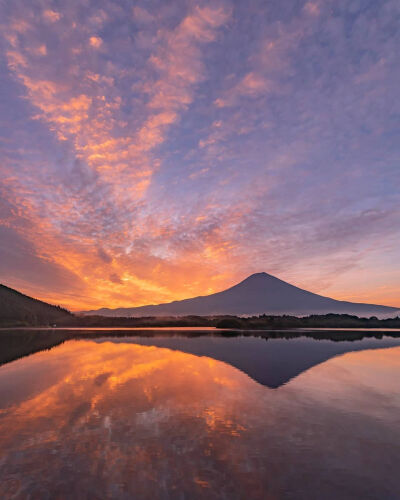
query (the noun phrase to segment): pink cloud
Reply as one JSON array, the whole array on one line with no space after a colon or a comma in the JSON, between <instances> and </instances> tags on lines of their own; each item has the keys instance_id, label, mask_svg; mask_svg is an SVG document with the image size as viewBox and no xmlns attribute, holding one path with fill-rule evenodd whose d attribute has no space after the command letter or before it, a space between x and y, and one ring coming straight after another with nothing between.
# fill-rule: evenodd
<instances>
[{"instance_id":1,"label":"pink cloud","mask_svg":"<svg viewBox=\"0 0 400 500\"><path fill-rule=\"evenodd\" d=\"M43 11L43 16L45 19L46 20L52 23L59 21L61 17L61 15L59 12L49 9L47 9Z\"/></svg>"}]
</instances>

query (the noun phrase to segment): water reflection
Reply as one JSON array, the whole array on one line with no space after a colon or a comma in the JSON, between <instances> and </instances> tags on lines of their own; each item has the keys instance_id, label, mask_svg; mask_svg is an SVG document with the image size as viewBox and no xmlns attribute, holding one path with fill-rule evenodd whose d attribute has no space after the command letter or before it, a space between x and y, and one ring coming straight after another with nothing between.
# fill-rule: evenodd
<instances>
[{"instance_id":1,"label":"water reflection","mask_svg":"<svg viewBox=\"0 0 400 500\"><path fill-rule=\"evenodd\" d=\"M400 480L396 471L400 441L399 410L400 347L349 353L312 368L277 390L271 390L256 383L244 373L225 363L171 349L120 342L69 341L49 351L42 352L0 367L0 498L19 498L103 498L298 499L395 498L400 488Z\"/></svg>"},{"instance_id":2,"label":"water reflection","mask_svg":"<svg viewBox=\"0 0 400 500\"><path fill-rule=\"evenodd\" d=\"M364 337L360 340L343 340L339 342L334 342L330 340L316 340L300 335L293 338L280 338L245 336L239 336L227 338L222 336L213 336L185 337L181 335L176 336L124 337L119 338L109 337L97 340L97 342L108 341L130 343L163 347L201 356L205 356L228 363L244 372L260 384L273 388L277 388L312 367L340 354L353 351L400 346L400 338L385 337L380 339Z\"/></svg>"},{"instance_id":3,"label":"water reflection","mask_svg":"<svg viewBox=\"0 0 400 500\"><path fill-rule=\"evenodd\" d=\"M263 332L256 336L254 332L243 334L201 330L190 329L176 331L157 329L129 330L108 329L90 330L13 330L0 332L0 364L59 344L74 338L89 338L99 342L130 343L168 348L191 354L210 357L228 363L244 372L256 381L271 388L277 388L306 370L335 356L353 351L397 346L400 345L400 337L391 337L389 332L384 335L380 332L345 332L341 331L305 332L294 333L285 331Z\"/></svg>"}]
</instances>

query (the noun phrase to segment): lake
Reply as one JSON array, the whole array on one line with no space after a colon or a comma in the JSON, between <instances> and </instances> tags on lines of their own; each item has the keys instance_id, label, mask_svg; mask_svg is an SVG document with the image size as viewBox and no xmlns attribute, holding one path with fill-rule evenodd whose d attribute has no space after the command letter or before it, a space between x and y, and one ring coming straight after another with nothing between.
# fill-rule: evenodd
<instances>
[{"instance_id":1,"label":"lake","mask_svg":"<svg viewBox=\"0 0 400 500\"><path fill-rule=\"evenodd\" d=\"M400 496L400 476L397 470L400 459L400 338L385 332L249 332L239 334L200 330L180 331L153 330L132 332L114 329L97 331L20 330L0 332L0 431L0 499L247 499L374 499L397 500Z\"/></svg>"}]
</instances>

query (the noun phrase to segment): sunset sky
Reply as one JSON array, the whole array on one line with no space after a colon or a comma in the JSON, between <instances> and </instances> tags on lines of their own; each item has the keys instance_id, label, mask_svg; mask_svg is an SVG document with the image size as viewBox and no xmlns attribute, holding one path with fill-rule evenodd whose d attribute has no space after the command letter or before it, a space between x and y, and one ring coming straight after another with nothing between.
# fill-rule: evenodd
<instances>
[{"instance_id":1,"label":"sunset sky","mask_svg":"<svg viewBox=\"0 0 400 500\"><path fill-rule=\"evenodd\" d=\"M33 296L74 310L159 303L219 291L255 272L265 271L296 285L333 298L400 306L400 0L243 1L13 0L0 3L0 282Z\"/></svg>"}]
</instances>

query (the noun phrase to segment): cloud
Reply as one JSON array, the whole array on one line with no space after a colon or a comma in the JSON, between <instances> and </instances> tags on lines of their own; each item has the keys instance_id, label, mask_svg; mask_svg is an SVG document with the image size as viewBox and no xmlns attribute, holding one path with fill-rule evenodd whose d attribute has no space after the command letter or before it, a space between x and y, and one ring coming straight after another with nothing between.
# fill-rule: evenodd
<instances>
[{"instance_id":1,"label":"cloud","mask_svg":"<svg viewBox=\"0 0 400 500\"><path fill-rule=\"evenodd\" d=\"M354 2L291 2L282 9L269 3L189 2L171 4L157 3L148 8L103 0L85 6L74 0L56 8L48 1L30 4L17 0L7 9L1 9L3 44L0 52L1 80L0 126L1 224L5 240L3 273L8 282L39 296L78 309L100 306L129 306L183 298L223 289L254 271L268 271L318 292L326 290L354 300L358 281L367 266L377 281L386 273L388 252L394 258L398 232L399 134L396 125L399 70L396 62L399 37L394 23L400 7L393 1L365 6ZM374 292L371 280L362 293L379 303L379 293L394 303L395 292ZM32 268L22 276L24 258Z\"/></svg>"},{"instance_id":2,"label":"cloud","mask_svg":"<svg viewBox=\"0 0 400 500\"><path fill-rule=\"evenodd\" d=\"M103 42L101 38L97 36L92 36L89 38L89 42L90 46L97 49L100 48Z\"/></svg>"},{"instance_id":3,"label":"cloud","mask_svg":"<svg viewBox=\"0 0 400 500\"><path fill-rule=\"evenodd\" d=\"M106 263L108 263L108 264L112 262L112 257L105 252L102 248L99 248L97 252L97 253L101 260L102 260Z\"/></svg>"},{"instance_id":4,"label":"cloud","mask_svg":"<svg viewBox=\"0 0 400 500\"><path fill-rule=\"evenodd\" d=\"M153 15L148 12L149 11L139 6L134 6L132 10L133 15L136 21L146 24L154 21L155 19Z\"/></svg>"},{"instance_id":5,"label":"cloud","mask_svg":"<svg viewBox=\"0 0 400 500\"><path fill-rule=\"evenodd\" d=\"M21 287L33 290L32 283L37 291L48 294L50 289L52 293L60 293L64 292L66 288L71 292L76 292L82 287L82 283L79 277L71 272L66 268L53 262L45 257L38 255L35 248L30 242L26 240L12 228L0 226L0 273L3 281L10 286Z\"/></svg>"},{"instance_id":6,"label":"cloud","mask_svg":"<svg viewBox=\"0 0 400 500\"><path fill-rule=\"evenodd\" d=\"M249 72L233 87L226 91L223 96L216 99L214 104L218 107L226 107L235 105L241 97L258 97L265 94L271 89L271 84L262 76L254 72Z\"/></svg>"},{"instance_id":7,"label":"cloud","mask_svg":"<svg viewBox=\"0 0 400 500\"><path fill-rule=\"evenodd\" d=\"M150 61L158 73L160 77L146 86L145 91L149 97L147 106L152 112L138 133L139 142L144 150L150 149L164 141L165 127L178 121L180 112L186 110L193 100L195 86L205 78L205 70L202 60L202 54L199 45L212 42L216 36L216 29L226 23L229 18L230 13L219 6L215 7L195 7L191 13L185 17L173 31L163 31L159 34L160 44L159 50L150 57Z\"/></svg>"},{"instance_id":8,"label":"cloud","mask_svg":"<svg viewBox=\"0 0 400 500\"><path fill-rule=\"evenodd\" d=\"M61 14L58 12L50 9L46 9L43 13L43 16L45 20L50 22L53 23L59 21L61 17Z\"/></svg>"}]
</instances>

